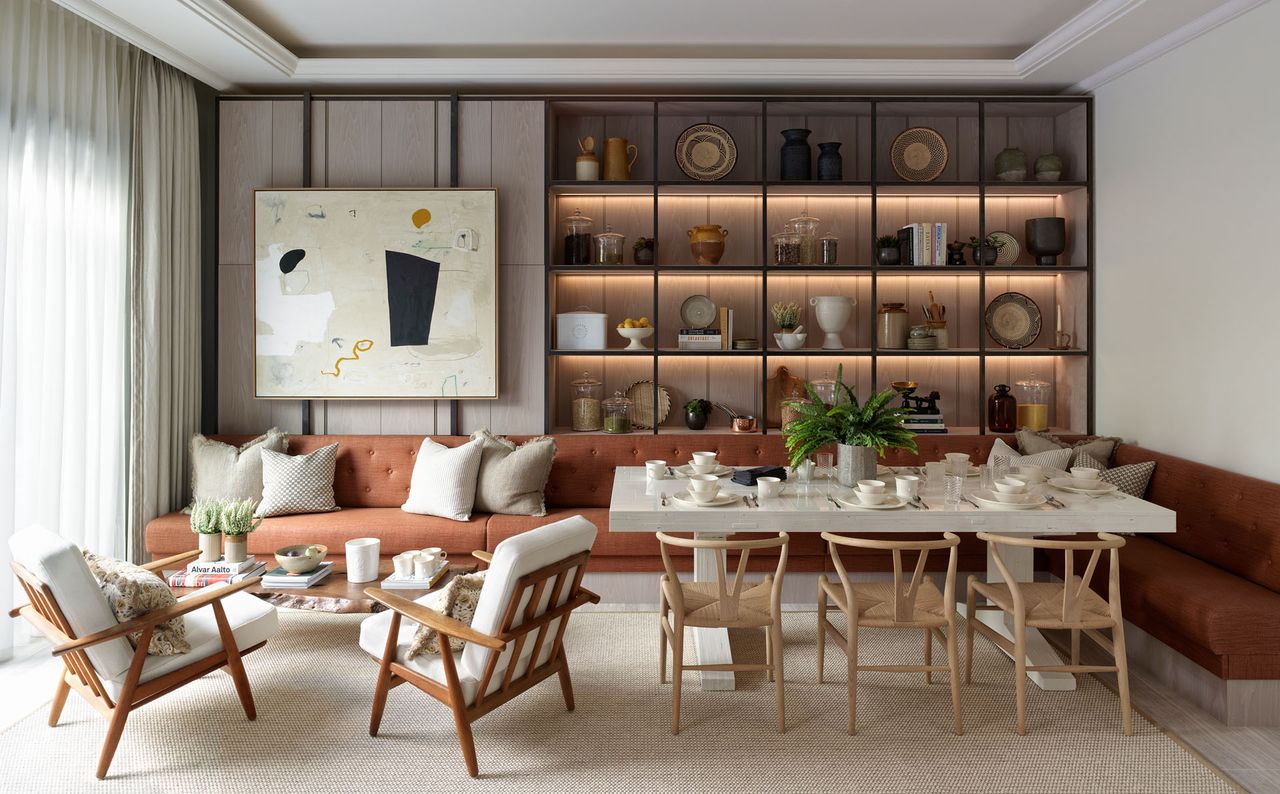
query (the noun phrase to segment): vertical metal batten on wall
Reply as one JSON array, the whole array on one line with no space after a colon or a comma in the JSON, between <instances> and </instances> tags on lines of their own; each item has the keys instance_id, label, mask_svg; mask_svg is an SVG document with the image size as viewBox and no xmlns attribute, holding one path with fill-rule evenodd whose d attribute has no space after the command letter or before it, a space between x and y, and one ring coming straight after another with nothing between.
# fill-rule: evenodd
<instances>
[{"instance_id":1,"label":"vertical metal batten on wall","mask_svg":"<svg viewBox=\"0 0 1280 794\"><path fill-rule=\"evenodd\" d=\"M311 92L304 92L302 100L303 104L302 113L303 132L302 139L302 180L304 188L312 188L312 141ZM302 400L301 409L301 431L303 435L311 435L313 428L312 409L311 400Z\"/></svg>"},{"instance_id":2,"label":"vertical metal batten on wall","mask_svg":"<svg viewBox=\"0 0 1280 794\"><path fill-rule=\"evenodd\" d=\"M450 176L449 187L454 188L459 187L459 147L458 143L459 125L459 97L456 92L449 95L450 111ZM456 436L459 432L459 402L456 398L449 401L450 434ZM494 265L500 269L502 263L498 262ZM499 345L501 340L495 340Z\"/></svg>"}]
</instances>

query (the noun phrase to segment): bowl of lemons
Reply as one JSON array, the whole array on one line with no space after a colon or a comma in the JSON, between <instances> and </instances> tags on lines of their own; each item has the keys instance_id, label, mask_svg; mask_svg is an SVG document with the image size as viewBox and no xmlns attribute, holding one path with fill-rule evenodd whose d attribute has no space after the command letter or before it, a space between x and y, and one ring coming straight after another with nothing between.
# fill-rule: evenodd
<instances>
[{"instance_id":1,"label":"bowl of lemons","mask_svg":"<svg viewBox=\"0 0 1280 794\"><path fill-rule=\"evenodd\" d=\"M620 335L629 340L629 345L624 349L629 350L648 350L642 341L652 336L654 330L648 317L642 317L637 320L628 317L616 325L616 329Z\"/></svg>"}]
</instances>

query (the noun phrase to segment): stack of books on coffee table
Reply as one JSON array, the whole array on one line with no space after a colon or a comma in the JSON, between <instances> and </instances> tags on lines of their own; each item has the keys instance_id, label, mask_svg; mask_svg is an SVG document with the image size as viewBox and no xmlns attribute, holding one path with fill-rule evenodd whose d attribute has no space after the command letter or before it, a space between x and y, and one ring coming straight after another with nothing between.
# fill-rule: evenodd
<instances>
[{"instance_id":1,"label":"stack of books on coffee table","mask_svg":"<svg viewBox=\"0 0 1280 794\"><path fill-rule=\"evenodd\" d=\"M282 567L278 567L264 574L260 585L265 589L288 588L308 588L322 581L330 575L333 566L333 562L322 562L319 567L307 573L301 574L290 573Z\"/></svg>"},{"instance_id":2,"label":"stack of books on coffee table","mask_svg":"<svg viewBox=\"0 0 1280 794\"><path fill-rule=\"evenodd\" d=\"M266 564L257 560L254 556L248 556L243 562L233 563L222 560L214 562L204 562L194 561L188 564L186 568L171 575L167 581L171 588L196 588L218 583L234 583L260 575L266 570Z\"/></svg>"}]
</instances>

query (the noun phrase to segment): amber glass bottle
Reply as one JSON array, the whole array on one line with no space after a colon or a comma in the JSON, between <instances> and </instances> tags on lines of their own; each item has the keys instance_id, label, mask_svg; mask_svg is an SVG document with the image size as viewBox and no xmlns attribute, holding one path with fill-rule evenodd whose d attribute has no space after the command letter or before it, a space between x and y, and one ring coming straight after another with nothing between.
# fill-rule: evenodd
<instances>
[{"instance_id":1,"label":"amber glass bottle","mask_svg":"<svg viewBox=\"0 0 1280 794\"><path fill-rule=\"evenodd\" d=\"M1003 384L995 385L995 393L988 397L988 429L992 432L1011 433L1016 430L1017 400L1010 392L1010 386Z\"/></svg>"}]
</instances>

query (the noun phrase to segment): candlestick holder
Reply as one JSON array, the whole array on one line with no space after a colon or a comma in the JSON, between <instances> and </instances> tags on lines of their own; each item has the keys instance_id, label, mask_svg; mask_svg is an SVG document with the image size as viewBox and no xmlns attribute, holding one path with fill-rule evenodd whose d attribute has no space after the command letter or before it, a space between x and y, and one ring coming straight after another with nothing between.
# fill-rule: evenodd
<instances>
[{"instance_id":1,"label":"candlestick holder","mask_svg":"<svg viewBox=\"0 0 1280 794\"><path fill-rule=\"evenodd\" d=\"M1070 350L1072 338L1071 334L1066 332L1058 331L1055 335L1055 344L1049 347L1052 350Z\"/></svg>"}]
</instances>

